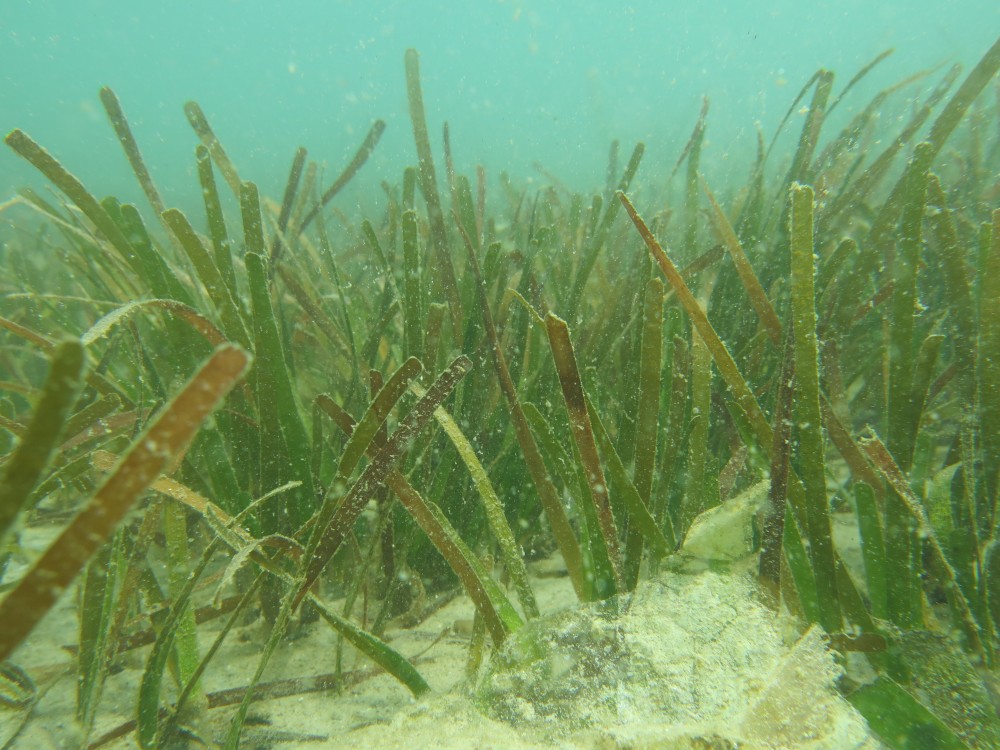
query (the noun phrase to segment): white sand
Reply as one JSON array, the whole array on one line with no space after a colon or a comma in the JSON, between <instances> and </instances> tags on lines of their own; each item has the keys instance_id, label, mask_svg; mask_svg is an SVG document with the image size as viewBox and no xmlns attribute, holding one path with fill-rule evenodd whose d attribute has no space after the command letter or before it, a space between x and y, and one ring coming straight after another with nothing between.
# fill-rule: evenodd
<instances>
[{"instance_id":1,"label":"white sand","mask_svg":"<svg viewBox=\"0 0 1000 750\"><path fill-rule=\"evenodd\" d=\"M861 718L837 693L832 683L840 671L816 629L788 638L774 614L757 604L752 577L742 572L716 573L694 564L641 584L625 614L614 620L596 616L592 608L577 606L568 578L557 576L558 559L532 565L533 587L545 613L557 613L547 629L555 656L540 669L552 679L538 681L539 670L493 676L493 704L479 710L464 679L472 606L464 597L457 598L412 629L391 630L386 637L394 648L411 658L435 692L418 701L386 674L369 677L339 694L329 691L253 703L242 747L365 748L693 748L790 748L844 750L879 747ZM70 592L13 658L45 692L12 748L78 747L81 734L74 724L75 686L72 656L60 647L77 641L74 594ZM280 646L263 680L331 673L335 667L335 637L323 623L315 623L303 635ZM234 632L210 668L205 688L209 692L246 684L256 666L263 632L259 623ZM134 716L137 684L149 648L125 656L126 669L109 678L94 738ZM223 738L233 709L212 709L199 732L211 742ZM23 711L0 706L0 743L5 742L23 717ZM372 670L369 662L345 649L344 670ZM110 748L137 747L132 735L106 745ZM200 628L203 649L218 622ZM593 651L587 641L588 632L606 649ZM502 688L514 686L518 693L502 695Z\"/></svg>"}]
</instances>

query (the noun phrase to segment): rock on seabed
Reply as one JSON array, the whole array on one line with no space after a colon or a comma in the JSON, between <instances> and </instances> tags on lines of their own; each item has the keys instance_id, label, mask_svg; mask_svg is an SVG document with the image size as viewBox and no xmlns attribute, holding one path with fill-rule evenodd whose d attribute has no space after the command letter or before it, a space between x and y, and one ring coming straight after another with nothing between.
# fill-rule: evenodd
<instances>
[{"instance_id":1,"label":"rock on seabed","mask_svg":"<svg viewBox=\"0 0 1000 750\"><path fill-rule=\"evenodd\" d=\"M861 716L838 694L834 683L841 670L825 647L820 628L813 627L792 644L784 642L777 617L756 602L753 579L745 573L669 572L642 584L631 597L578 607L535 621L510 638L491 663L476 691L477 704L490 716L537 740L577 747L622 748L789 748L843 750L880 747Z\"/></svg>"}]
</instances>

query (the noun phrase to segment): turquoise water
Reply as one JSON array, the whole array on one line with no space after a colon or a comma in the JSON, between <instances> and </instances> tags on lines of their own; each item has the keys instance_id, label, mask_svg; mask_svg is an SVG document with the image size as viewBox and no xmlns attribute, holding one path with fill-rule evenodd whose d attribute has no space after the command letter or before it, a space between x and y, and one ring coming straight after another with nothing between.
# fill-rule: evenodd
<instances>
[{"instance_id":1,"label":"turquoise water","mask_svg":"<svg viewBox=\"0 0 1000 750\"><path fill-rule=\"evenodd\" d=\"M534 161L577 189L589 190L603 182L608 144L617 137L625 154L638 139L647 143L646 176L673 165L696 119L703 94L712 99L703 168L717 180L731 173L742 180L755 148L755 121L770 134L805 81L819 66L837 71L840 86L876 54L892 46L897 50L851 102L862 107L870 93L924 67L961 62L968 68L989 47L1000 29L1000 5L990 0L803 3L790 0L686 3L643 0L628 3L498 0L463 2L294 2L226 1L155 3L104 0L31 2L6 0L0 13L0 132L20 126L53 152L95 192L138 199L138 192L96 95L104 84L117 91L166 201L186 207L195 185L192 154L197 139L184 120L183 103L198 100L242 174L261 183L264 193L278 196L295 148L301 145L336 173L350 157L373 120L383 118L389 126L373 160L340 205L345 209L384 180L398 184L403 166L415 162L405 94L402 53L410 46L419 49L429 126L437 145L443 121L449 121L457 166L463 170L482 162L493 177L503 168L520 179L536 176ZM42 184L30 168L5 148L0 153L0 200L24 184Z\"/></svg>"},{"instance_id":2,"label":"turquoise water","mask_svg":"<svg viewBox=\"0 0 1000 750\"><path fill-rule=\"evenodd\" d=\"M997 81L992 81L975 104L990 113L973 112L941 152L934 155L961 244L948 238L950 216L936 195L925 201L920 169L908 170L896 245L891 237L900 205L883 202L895 178L888 173L858 202L837 206L842 196L853 197L863 180L846 176L846 168L868 169L954 63L969 70L1000 34L999 4L972 0L939 3L667 3L500 2L7 2L0 7L0 134L17 127L49 149L97 195L117 195L149 211L97 97L100 86L113 87L121 101L167 205L181 207L200 231L206 227L193 154L198 139L185 121L184 102L198 100L243 177L260 185L262 194L280 197L295 148L303 146L324 166L325 187L350 159L375 119L387 123L385 136L363 171L335 201L334 209L372 219L376 240L396 253L388 271L363 251L355 232L341 257L286 233L291 251L270 265L235 240L215 263L201 262L195 237L183 247L188 259L168 243L157 243L170 265L160 268L151 252L139 259L146 278L116 278L124 258L131 264L141 243L119 242L116 256L85 222L81 240L64 239L48 225L36 235L24 209L6 202L21 185L54 190L6 147L0 146L0 272L5 331L0 377L4 450L16 444L12 426L27 425L35 381L41 382L40 347L17 340L37 330L52 339L80 336L107 387L129 395L128 412L124 400L108 398L102 405L88 388L73 421L94 404L114 410L115 426L99 445L123 451L153 400L177 391L179 378L195 370L201 339L156 311L182 309L151 298L130 305L134 290L142 297L190 291L202 313L220 322L226 337L252 340L259 368L253 372L246 402L235 399L204 434L209 436L174 474L234 513L250 498L292 479L309 480L286 506L294 520L258 509L254 533L287 532L307 517L294 503L315 501L309 486L320 487L329 501L342 494L341 478L352 474L338 452L343 446L319 430L318 393L358 415L371 414L359 377L370 368L388 373L408 354L420 354L428 373L438 372L445 356L484 355L487 346L512 351L518 389L537 417L528 428L545 434L545 458L538 458L541 474L557 466L556 508L560 497L570 501L570 544L577 532L587 551L586 562L535 578L523 588L538 585L540 602L559 608L577 596L584 601L624 584L614 567L617 541L608 493L628 489L634 504L643 504L627 474L647 447L645 491L658 519L629 507L625 563L631 563L632 518L646 526L660 522L678 542L687 534L682 557L690 559L692 581L707 568L740 570L755 535L750 523L764 503L765 481L747 502L729 493L767 464L771 417L792 438L784 469L801 471L816 511L806 536L768 520L763 527L784 534L786 555L800 577L781 583L799 586L802 612L825 625L838 643L856 633L859 647L898 649L886 661L923 697L913 700L892 692L895 682L868 682L850 695L870 701L866 717L891 719L882 722L882 736L896 731L894 709L911 707L900 722L908 742L924 730L922 711L962 705L959 713L977 722L973 708L987 714L980 725L948 728L1000 737L989 701L1000 693L993 670L980 681L971 663L997 645L991 623L1000 622L997 527L990 469L998 452L999 375L988 364L999 360L994 268L1000 268L982 223L999 216L987 213L995 205ZM416 162L403 65L404 50L420 50L422 87L441 185L441 125L449 123L456 167L465 176L481 163L491 179L483 238L500 240L485 253L486 288L504 292L515 276L529 302L570 319L569 327L552 317L545 323L562 393L552 377L542 337L528 332L528 316L513 302L503 316L505 342L492 343L469 313L475 280L454 229L446 253L455 252L465 273L451 311L426 304L447 299L446 265L433 255L422 261L423 206L398 220L401 202L386 211L381 183L399 186L404 168ZM374 520L391 506L383 501L346 511L323 534L322 548L298 570L317 574L325 559L326 539L349 537L342 529L363 513L355 549L370 549L371 569L346 554L330 565L321 594L339 602L364 588L364 614L355 619L375 631L386 615L391 645L423 668L427 642L451 647L447 678L433 675L433 690L448 689L464 673L472 609L457 607L409 639L400 633L412 612L422 617L445 598L434 598L462 566L437 558L413 525L399 518L386 525L394 533L391 557L384 545L390 536ZM688 336L686 317L673 303L662 332L663 349L656 342L663 294L654 283L643 289L646 252L620 212L617 236L602 222L615 214L563 204L536 187L559 179L579 195L601 195L610 142L620 140L618 172L637 140L647 145L639 176L628 189L640 211L672 242L677 235L678 258L707 264L707 275L689 269L692 288L704 293L713 336ZM455 442L483 500L503 504L490 523L510 514L521 543L532 557L552 548L489 371L470 373L469 384L450 410L475 443ZM0 669L0 699L30 718L21 747L41 747L36 737L48 731L61 742L74 732L70 709L76 674L63 644L79 642L83 664L91 647L75 628L78 609L86 627L95 627L94 611L78 604L94 600L67 596L16 656L30 674ZM909 528L894 515L904 506L887 501L881 506L864 490L850 487L841 458L825 459L821 420L833 436L831 416L820 416L818 385L844 410L842 420L865 447L876 446L866 423L875 425L904 466L900 471L926 505L960 577L941 562L921 568L917 538L925 538L925 526ZM787 169L813 90L801 102L794 99L817 69L836 70L835 99L856 72L889 47L897 50L832 113L821 137L826 144L877 91L924 70L929 75L892 97L856 150L848 147L813 171ZM700 166L733 218L748 215L745 246L765 291L757 292L723 258L721 246L709 249L710 203L667 199L650 208L643 191L661 190L706 100L712 102ZM385 741L357 742L359 726L379 731L403 703L374 681L370 693L304 696L261 708L276 726L330 737L330 746L385 747ZM477 545L487 537L484 516L459 463L429 440L407 439L408 456L399 461L427 496L456 527L456 535ZM615 690L614 715L633 704L617 693L646 652L621 650L590 614L554 640L548 668L565 675L562 650L588 634L596 637L573 657L587 683L596 671L596 699L607 706L603 693ZM38 502L38 515L17 540L20 568L44 545L67 506L89 502L69 482L76 457L98 445L67 440L51 476L68 484ZM217 699L224 690L249 683L269 626L254 623L215 658L206 684ZM292 679L335 668L328 631L304 628L273 659L273 670ZM110 676L94 737L134 715L143 654L120 659L123 670ZM793 119L765 167L779 177L761 194L765 205L759 226L754 201L723 194L745 186L760 131L768 140L788 111ZM771 396L792 361L778 346L764 352L767 316L748 305L743 283L796 333L795 378ZM568 449L577 429L584 382L614 433ZM526 210L513 219L497 189L497 176L507 170L524 196L542 195L539 214L551 227L526 219ZM695 614L692 631L706 635L705 651L716 643L717 625L700 620L701 603L677 606L672 594L663 597L672 611L658 610L656 621L673 624L681 615ZM171 568L163 581L182 573L175 556L201 554L205 537L198 531L187 550L178 531L180 523L165 523ZM497 643L521 626L517 615L480 601ZM786 179L806 179L817 188L815 248L811 247L812 189L794 188L792 222L783 225ZM709 599L725 605L724 627L730 629L732 611L744 618L731 630L760 634L747 624L744 599ZM533 717L519 694L505 698L499 716L514 723ZM232 713L216 710L205 723L205 737L223 738ZM664 630L650 625L654 638L704 659L701 647L689 647L686 635L663 637ZM831 547L844 562L844 571L863 580L865 594L834 575ZM338 507L354 508L354 499L364 499L376 470L351 485L350 498ZM940 594L962 592L974 606L957 607L948 621ZM826 540L825 488L835 502L835 539ZM928 629L940 625L962 631L967 655L946 636ZM178 653L194 658L194 640L178 629ZM884 639L882 617L914 637ZM706 315L689 291L685 313L700 322ZM107 580L88 577L85 593L105 595ZM634 689L649 696L674 689L665 681ZM870 679L869 669L850 671L842 687ZM387 421L396 437L415 409ZM0 711L0 732L12 731L15 713ZM270 731L257 720L256 710L243 736ZM278 269L282 276L270 297L265 271ZM755 666L753 679L732 675L733 686L762 682ZM787 422L779 405L786 387L792 402ZM706 524L700 508L726 502ZM800 703L813 703L797 684L787 689ZM198 626L203 649L217 625ZM969 134L975 123L990 123L982 139ZM897 155L894 170L913 152L912 141ZM137 599L140 610L159 606L160 598ZM161 454L148 434L134 443ZM569 354L570 327L583 370ZM422 746L403 729L401 747ZM815 280L809 276L813 249L820 260ZM752 387L765 408L740 395ZM549 701L545 683L537 688L539 706ZM635 709L640 721L656 716L654 709ZM975 552L983 544L987 562L979 569ZM240 237L238 217L228 223L232 238ZM674 682L673 661L657 661ZM236 301L247 302L246 332ZM709 351L724 378L712 378ZM436 333L431 316L440 313L446 321ZM666 532L648 536L669 549ZM0 617L0 623L35 622L28 618ZM418 518L420 507L408 494L410 514ZM463 582L472 591L486 590L467 576ZM160 574L158 553L150 554L150 567ZM562 402L569 408L570 422L546 422L563 418ZM754 714L782 716L788 712L754 709ZM131 621L114 638L142 627ZM781 322L767 330L781 342ZM640 432L651 405L651 430ZM604 458L608 483L595 470ZM743 251L731 242L728 255L739 258ZM480 479L485 470L496 484L495 490ZM399 579L401 595L383 583ZM455 365L457 372L474 366L469 359ZM153 235L163 236L155 221L147 221ZM652 382L661 353L662 378ZM0 598L9 612L18 599ZM919 587L926 573L926 607ZM813 339L822 334L822 360ZM173 693L153 697L166 706ZM221 574L222 587L230 587L229 573ZM207 590L196 592L198 602L207 601ZM968 692L953 692L954 685L971 686ZM22 696L45 698L36 706ZM829 669L821 664L814 671L822 677ZM94 222L109 238L108 225Z\"/></svg>"}]
</instances>

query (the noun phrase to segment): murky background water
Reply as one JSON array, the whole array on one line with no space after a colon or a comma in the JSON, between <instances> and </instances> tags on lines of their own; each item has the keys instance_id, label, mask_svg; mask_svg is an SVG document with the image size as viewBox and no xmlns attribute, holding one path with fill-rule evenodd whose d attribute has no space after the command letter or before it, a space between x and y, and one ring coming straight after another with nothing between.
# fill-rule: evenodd
<instances>
[{"instance_id":1,"label":"murky background water","mask_svg":"<svg viewBox=\"0 0 1000 750\"><path fill-rule=\"evenodd\" d=\"M303 145L335 173L349 159L374 118L386 119L389 127L373 161L341 202L377 199L379 181L399 182L402 167L415 161L407 109L402 57L406 47L419 49L428 119L436 145L444 119L450 122L457 167L465 171L483 162L493 177L502 169L521 179L537 176L536 160L575 189L588 190L602 184L609 141L620 138L624 159L635 140L647 143L646 179L675 161L697 117L703 94L712 100L702 168L717 182L731 175L742 180L756 147L755 121L769 137L803 83L819 66L837 71L840 86L871 58L890 46L898 50L850 103L862 107L872 92L920 69L957 62L973 65L1000 31L1000 6L992 0L918 0L815 2L784 0L686 3L658 0L618 3L553 0L296 1L224 0L161 2L114 0L6 0L0 11L0 132L20 126L59 157L96 193L138 198L137 189L97 98L98 87L109 84L118 94L167 201L186 207L196 194L192 153L197 140L182 115L185 100L198 100L242 173L272 195L279 195L295 147ZM41 184L28 167L5 148L0 153L0 199L22 184Z\"/></svg>"}]
</instances>

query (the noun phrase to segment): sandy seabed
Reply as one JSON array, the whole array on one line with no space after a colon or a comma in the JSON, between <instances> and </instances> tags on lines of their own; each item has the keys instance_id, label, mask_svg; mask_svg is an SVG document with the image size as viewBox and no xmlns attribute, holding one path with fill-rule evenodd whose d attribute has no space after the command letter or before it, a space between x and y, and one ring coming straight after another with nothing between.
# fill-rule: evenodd
<instances>
[{"instance_id":1,"label":"sandy seabed","mask_svg":"<svg viewBox=\"0 0 1000 750\"><path fill-rule=\"evenodd\" d=\"M393 678L377 673L367 660L345 649L344 670L363 677L339 693L328 690L253 703L240 747L369 748L582 748L607 749L678 748L691 750L790 748L842 750L880 748L864 721L833 687L840 671L817 629L797 633L759 604L746 566L723 574L688 564L644 582L614 618L578 604L557 558L532 565L532 584L546 618L507 643L498 667L484 669L475 691L465 678L472 604L458 596L413 628L388 630L386 638L393 647L412 660L434 692L417 701ZM81 736L75 722L74 659L63 647L76 641L75 596L70 591L12 660L29 673L42 694L18 737L9 741L25 712L0 706L0 740L15 748L80 747ZM337 639L327 626L315 622L305 633L280 645L263 681L333 672ZM263 635L259 622L234 633L209 670L204 689L209 693L247 683L257 665ZM93 739L132 718L147 648L126 654L123 670L109 677ZM210 742L224 738L232 709L209 710L197 734ZM545 659L526 660L517 653L531 637L547 646ZM105 745L108 749L137 747L134 733ZM218 624L199 628L203 649Z\"/></svg>"}]
</instances>

